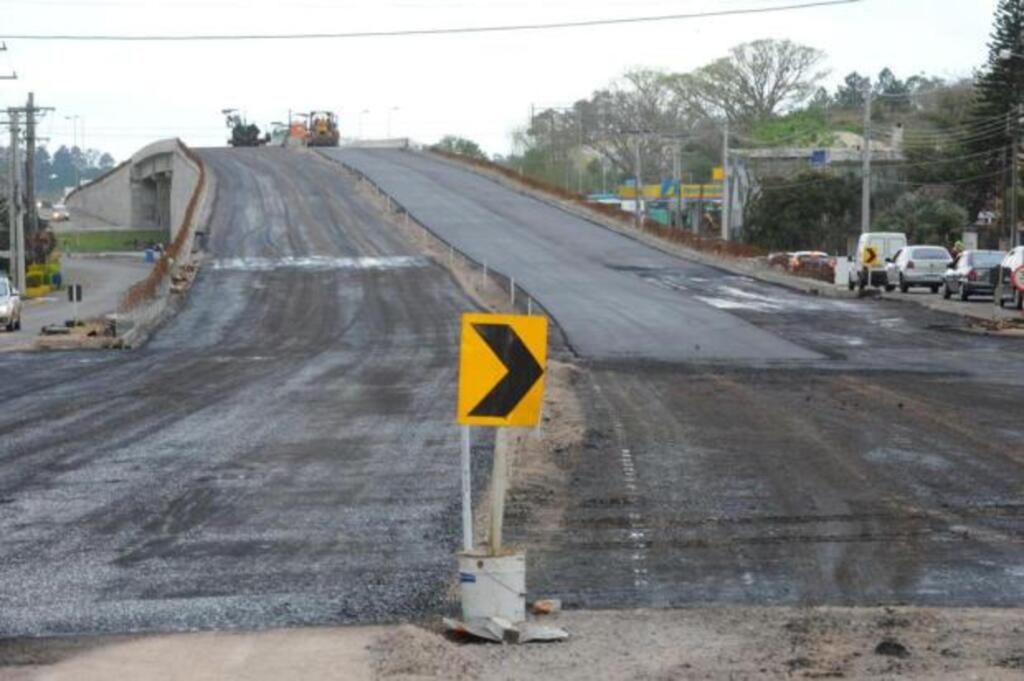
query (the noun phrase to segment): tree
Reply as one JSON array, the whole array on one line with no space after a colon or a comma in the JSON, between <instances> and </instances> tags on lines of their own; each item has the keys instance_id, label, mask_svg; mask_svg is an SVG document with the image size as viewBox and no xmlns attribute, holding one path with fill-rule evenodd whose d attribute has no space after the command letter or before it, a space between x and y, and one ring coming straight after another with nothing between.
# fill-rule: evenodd
<instances>
[{"instance_id":1,"label":"tree","mask_svg":"<svg viewBox=\"0 0 1024 681\"><path fill-rule=\"evenodd\" d=\"M794 177L773 177L760 180L760 189L747 208L744 226L748 242L771 250L794 250L817 249L835 253L846 247L847 236L853 228L853 218L859 207L859 180L809 170Z\"/></svg>"},{"instance_id":2,"label":"tree","mask_svg":"<svg viewBox=\"0 0 1024 681\"><path fill-rule=\"evenodd\" d=\"M847 109L859 109L863 108L865 100L865 93L871 86L871 79L861 75L855 71L847 75L844 79L842 84L838 86L834 98L834 102L837 107Z\"/></svg>"},{"instance_id":3,"label":"tree","mask_svg":"<svg viewBox=\"0 0 1024 681\"><path fill-rule=\"evenodd\" d=\"M725 117L732 121L752 122L766 119L803 103L814 94L819 84L829 71L820 68L825 56L822 51L785 40L764 39L738 45L730 50L729 56L717 60L691 73L677 76L674 82L679 93L701 116L716 118Z\"/></svg>"},{"instance_id":4,"label":"tree","mask_svg":"<svg viewBox=\"0 0 1024 681\"><path fill-rule=\"evenodd\" d=\"M883 230L904 231L911 243L951 244L967 224L968 220L967 211L961 206L947 199L931 195L925 189L901 195L893 207L877 219L877 226Z\"/></svg>"},{"instance_id":5,"label":"tree","mask_svg":"<svg viewBox=\"0 0 1024 681\"><path fill-rule=\"evenodd\" d=\"M433 146L434 149L449 153L485 160L487 156L476 142L468 139L453 135L445 135L438 143Z\"/></svg>"},{"instance_id":6,"label":"tree","mask_svg":"<svg viewBox=\"0 0 1024 681\"><path fill-rule=\"evenodd\" d=\"M1019 56L1023 49L1021 33L1024 28L1024 0L1000 0L995 13L995 25L990 39L988 62L975 76L975 101L971 114L974 134L967 139L964 145L966 151L977 154L1008 148L1012 143L1010 125L1001 125L1018 115L1024 102L1024 58ZM1002 161L997 154L989 154L980 162L973 162L969 167L983 176L969 185L967 193L972 214L991 203L1001 183L992 177L1000 174Z\"/></svg>"}]
</instances>

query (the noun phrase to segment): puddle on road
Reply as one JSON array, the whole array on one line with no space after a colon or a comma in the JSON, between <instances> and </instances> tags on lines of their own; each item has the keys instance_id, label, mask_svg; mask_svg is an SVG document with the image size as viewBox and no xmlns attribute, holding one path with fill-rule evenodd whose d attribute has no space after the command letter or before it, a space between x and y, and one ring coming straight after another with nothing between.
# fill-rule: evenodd
<instances>
[{"instance_id":1,"label":"puddle on road","mask_svg":"<svg viewBox=\"0 0 1024 681\"><path fill-rule=\"evenodd\" d=\"M258 272L288 269L319 271L344 270L379 270L418 267L426 266L427 262L425 258L413 256L367 257L289 256L276 258L254 257L216 259L211 264L211 269L219 271L249 271Z\"/></svg>"}]
</instances>

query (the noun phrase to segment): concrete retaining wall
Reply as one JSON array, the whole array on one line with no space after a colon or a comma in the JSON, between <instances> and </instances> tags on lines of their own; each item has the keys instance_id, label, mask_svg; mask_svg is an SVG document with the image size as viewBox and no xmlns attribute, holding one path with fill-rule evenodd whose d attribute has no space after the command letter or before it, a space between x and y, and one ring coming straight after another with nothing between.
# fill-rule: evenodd
<instances>
[{"instance_id":1,"label":"concrete retaining wall","mask_svg":"<svg viewBox=\"0 0 1024 681\"><path fill-rule=\"evenodd\" d=\"M183 222L186 208L199 180L199 167L186 154L178 139L166 139L149 144L111 172L74 191L68 196L67 203L72 213L80 212L120 227L130 227L138 229L167 229L169 234L168 242L173 242Z\"/></svg>"},{"instance_id":2,"label":"concrete retaining wall","mask_svg":"<svg viewBox=\"0 0 1024 681\"><path fill-rule=\"evenodd\" d=\"M115 168L86 185L71 192L65 201L72 214L82 213L119 227L128 227L132 225L130 180L131 174L131 163L126 161Z\"/></svg>"}]
</instances>

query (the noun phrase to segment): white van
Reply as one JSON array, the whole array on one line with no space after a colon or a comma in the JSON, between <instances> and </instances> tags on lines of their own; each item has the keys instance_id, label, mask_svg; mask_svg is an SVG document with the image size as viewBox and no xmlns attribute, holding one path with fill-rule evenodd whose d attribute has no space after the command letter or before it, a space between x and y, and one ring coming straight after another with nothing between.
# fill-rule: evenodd
<instances>
[{"instance_id":1,"label":"white van","mask_svg":"<svg viewBox=\"0 0 1024 681\"><path fill-rule=\"evenodd\" d=\"M851 265L848 271L848 286L851 291L857 288L863 289L868 286L883 287L888 291L893 291L896 285L888 283L886 265L899 251L907 246L907 238L905 234L896 232L867 232L860 235L854 253L850 255Z\"/></svg>"}]
</instances>

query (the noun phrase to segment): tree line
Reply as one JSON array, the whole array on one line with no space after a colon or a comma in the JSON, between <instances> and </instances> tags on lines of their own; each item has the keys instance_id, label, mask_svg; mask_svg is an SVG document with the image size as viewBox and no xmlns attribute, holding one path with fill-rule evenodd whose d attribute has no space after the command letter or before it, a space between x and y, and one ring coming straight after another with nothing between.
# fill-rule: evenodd
<instances>
[{"instance_id":1,"label":"tree line","mask_svg":"<svg viewBox=\"0 0 1024 681\"><path fill-rule=\"evenodd\" d=\"M634 69L583 99L564 106L535 109L526 125L513 133L513 153L494 159L524 174L583 194L608 190L635 175L638 145L642 183L671 179L678 161L683 182L710 182L713 168L721 164L724 131L728 123L730 147L746 149L782 147L817 148L832 146L846 133L861 135L866 96L872 97L871 138L874 144L891 144L899 139L903 157L885 177L875 178L872 206L873 224L879 228L899 228L917 242L950 242L983 211L1007 217L1004 205L1013 166L1010 153L1018 111L1024 112L1024 59L1020 36L1024 25L1024 0L999 0L987 62L969 78L946 79L924 74L903 75L888 67L875 74L849 73L831 90L823 85L829 73L824 52L786 40L759 40L734 46L726 55L686 74L656 69ZM767 248L844 248L847 236L860 228L860 182L856 169L823 168L792 175L758 177L759 188L745 207L745 239ZM484 156L472 141L450 136L442 145L459 153Z\"/></svg>"}]
</instances>

